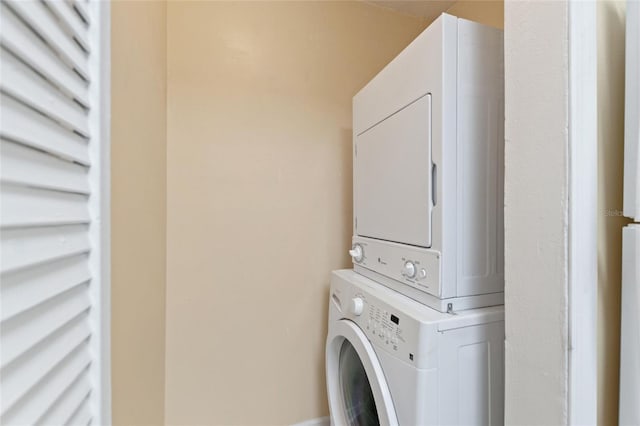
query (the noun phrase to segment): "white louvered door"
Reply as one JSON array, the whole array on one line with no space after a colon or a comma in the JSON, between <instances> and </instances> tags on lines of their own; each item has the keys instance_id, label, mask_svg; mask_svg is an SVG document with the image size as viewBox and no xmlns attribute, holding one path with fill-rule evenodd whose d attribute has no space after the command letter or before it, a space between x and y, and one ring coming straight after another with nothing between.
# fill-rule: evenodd
<instances>
[{"instance_id":1,"label":"white louvered door","mask_svg":"<svg viewBox=\"0 0 640 426\"><path fill-rule=\"evenodd\" d=\"M109 375L109 173L109 5L105 2L81 0L1 0L0 10L0 424L13 425L109 424L110 420Z\"/></svg>"}]
</instances>

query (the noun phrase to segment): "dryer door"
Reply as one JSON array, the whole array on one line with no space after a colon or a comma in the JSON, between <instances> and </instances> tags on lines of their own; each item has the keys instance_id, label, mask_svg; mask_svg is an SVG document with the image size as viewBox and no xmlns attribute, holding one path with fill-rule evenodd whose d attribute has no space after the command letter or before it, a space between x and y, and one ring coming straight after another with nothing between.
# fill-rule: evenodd
<instances>
[{"instance_id":1,"label":"dryer door","mask_svg":"<svg viewBox=\"0 0 640 426\"><path fill-rule=\"evenodd\" d=\"M332 325L327 341L326 351L327 383L328 395L332 424L350 426L390 426L398 424L390 392L384 376L383 371L372 346L364 334L354 322L347 320L341 320Z\"/></svg>"},{"instance_id":2,"label":"dryer door","mask_svg":"<svg viewBox=\"0 0 640 426\"><path fill-rule=\"evenodd\" d=\"M426 94L372 127L355 136L354 177L355 231L356 235L423 247L431 247L431 215L435 199L432 188L436 171L432 166L431 147L431 94Z\"/></svg>"}]
</instances>

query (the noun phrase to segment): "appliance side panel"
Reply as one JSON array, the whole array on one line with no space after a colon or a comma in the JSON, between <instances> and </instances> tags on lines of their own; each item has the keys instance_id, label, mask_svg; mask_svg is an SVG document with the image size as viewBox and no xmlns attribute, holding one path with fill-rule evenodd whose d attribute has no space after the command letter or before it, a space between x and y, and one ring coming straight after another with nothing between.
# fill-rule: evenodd
<instances>
[{"instance_id":1,"label":"appliance side panel","mask_svg":"<svg viewBox=\"0 0 640 426\"><path fill-rule=\"evenodd\" d=\"M457 205L456 189L457 185L457 148L456 144L457 134L457 125L456 110L457 98L458 40L458 19L445 14L450 19L444 20L442 61L440 65L442 76L442 97L433 96L432 121L432 160L435 170L434 182L435 202L432 217L432 249L442 253L442 260L441 271L442 280L440 297L445 298L455 297L457 293L456 287L457 239L456 217Z\"/></svg>"},{"instance_id":2,"label":"appliance side panel","mask_svg":"<svg viewBox=\"0 0 640 426\"><path fill-rule=\"evenodd\" d=\"M358 197L356 175L357 177L357 169L356 171L357 163L357 147L356 149L357 141L357 132L355 126L352 122L352 192L352 235L354 236L358 234L357 223L357 201ZM357 112L355 98L352 98L352 121L355 116Z\"/></svg>"},{"instance_id":3,"label":"appliance side panel","mask_svg":"<svg viewBox=\"0 0 640 426\"><path fill-rule=\"evenodd\" d=\"M485 341L463 346L458 349L459 372L458 377L458 393L461 400L468 402L462 407L458 406L458 424L473 424L478 421L483 424L488 424L489 420L490 405L489 401L490 390L489 369L485 367L489 364L489 343Z\"/></svg>"},{"instance_id":4,"label":"appliance side panel","mask_svg":"<svg viewBox=\"0 0 640 426\"><path fill-rule=\"evenodd\" d=\"M458 23L458 71L457 112L458 128L457 141L458 149L457 186L458 208L456 212L457 218L458 261L457 266L457 296L464 296L502 291L504 287L503 241L504 237L503 204L504 154L504 91L503 32L465 20L460 19Z\"/></svg>"},{"instance_id":5,"label":"appliance side panel","mask_svg":"<svg viewBox=\"0 0 640 426\"><path fill-rule=\"evenodd\" d=\"M441 333L439 337L439 390L441 410L439 424L470 424L495 426L504 424L504 321L450 330Z\"/></svg>"},{"instance_id":6,"label":"appliance side panel","mask_svg":"<svg viewBox=\"0 0 640 426\"><path fill-rule=\"evenodd\" d=\"M439 65L441 61L443 20L453 18L447 15L443 15L428 27L362 89L353 98L353 123L354 135L358 135L415 100L433 90L439 91L441 77Z\"/></svg>"},{"instance_id":7,"label":"appliance side panel","mask_svg":"<svg viewBox=\"0 0 640 426\"><path fill-rule=\"evenodd\" d=\"M627 1L626 49L625 94L625 142L624 165L624 191L623 210L625 216L633 218L636 222L640 222L640 3L635 1Z\"/></svg>"},{"instance_id":8,"label":"appliance side panel","mask_svg":"<svg viewBox=\"0 0 640 426\"><path fill-rule=\"evenodd\" d=\"M631 224L623 229L623 259L621 307L621 339L620 380L619 425L640 425L640 406L638 402L640 395L640 224Z\"/></svg>"}]
</instances>

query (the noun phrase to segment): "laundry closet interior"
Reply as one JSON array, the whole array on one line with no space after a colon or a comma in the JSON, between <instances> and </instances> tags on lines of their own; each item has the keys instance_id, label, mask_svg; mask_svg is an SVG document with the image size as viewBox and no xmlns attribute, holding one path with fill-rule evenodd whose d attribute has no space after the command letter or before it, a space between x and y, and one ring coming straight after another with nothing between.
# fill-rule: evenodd
<instances>
[{"instance_id":1,"label":"laundry closet interior","mask_svg":"<svg viewBox=\"0 0 640 426\"><path fill-rule=\"evenodd\" d=\"M499 30L502 25L502 2L481 3L424 2L421 10L390 9L389 5L363 2L276 2L256 3L214 2L194 3L168 2L166 12L166 59L160 56L148 59L166 62L166 190L166 357L164 406L166 423L292 423L328 415L325 373L325 346L328 322L330 271L350 267L353 230L353 142L354 134L353 97L442 13L466 18ZM125 98L114 106L114 141L118 140L118 124L137 102ZM439 207L453 200L443 191L428 197L437 197L433 220L450 220ZM114 16L132 14L136 6L113 5ZM447 182L447 165L437 159L439 183ZM414 173L432 176L431 161L425 162ZM194 335L194 326L215 339ZM149 96L158 98L163 94L150 86ZM114 380L114 404L118 402L118 380ZM253 410L242 409L245 400L252 400ZM426 108L426 96L413 105ZM358 227L367 227L364 211ZM435 226L432 241L442 238ZM149 44L163 34L149 34ZM112 36L117 48L119 34L115 30ZM160 75L149 74L145 78L160 79ZM152 120L153 108L145 113Z\"/></svg>"},{"instance_id":2,"label":"laundry closet interior","mask_svg":"<svg viewBox=\"0 0 640 426\"><path fill-rule=\"evenodd\" d=\"M504 418L504 7L503 1L171 1L115 2L111 5L112 271L111 302L112 403L114 424L281 424L328 425L331 417L335 424L503 424Z\"/></svg>"}]
</instances>

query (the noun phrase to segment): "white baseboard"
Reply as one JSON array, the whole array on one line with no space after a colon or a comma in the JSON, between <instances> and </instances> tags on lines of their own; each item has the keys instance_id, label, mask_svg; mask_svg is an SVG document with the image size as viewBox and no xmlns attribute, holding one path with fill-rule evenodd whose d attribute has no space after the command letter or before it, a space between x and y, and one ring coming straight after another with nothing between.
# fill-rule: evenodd
<instances>
[{"instance_id":1,"label":"white baseboard","mask_svg":"<svg viewBox=\"0 0 640 426\"><path fill-rule=\"evenodd\" d=\"M327 415L326 417L323 417L311 419L297 423L290 426L330 426L330 419Z\"/></svg>"}]
</instances>

